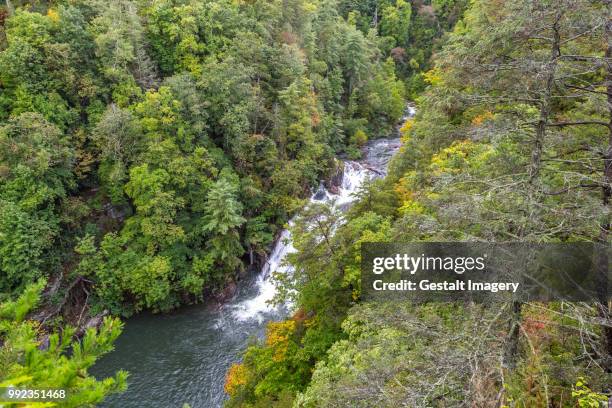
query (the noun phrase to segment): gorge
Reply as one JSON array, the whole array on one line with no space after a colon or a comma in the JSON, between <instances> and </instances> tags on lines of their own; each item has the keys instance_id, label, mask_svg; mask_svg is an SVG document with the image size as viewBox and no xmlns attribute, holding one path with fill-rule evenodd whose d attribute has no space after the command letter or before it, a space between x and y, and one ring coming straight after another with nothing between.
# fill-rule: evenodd
<instances>
[{"instance_id":1,"label":"gorge","mask_svg":"<svg viewBox=\"0 0 612 408\"><path fill-rule=\"evenodd\" d=\"M226 373L230 365L238 360L249 343L263 336L267 322L285 317L289 311L287 306L271 307L269 303L277 292L271 273L291 273L291 266L284 264L285 256L293 250L290 231L285 229L276 242L264 267L261 272L239 283L237 292L233 299L218 309L203 305L185 307L173 313L160 315L145 313L127 320L124 331L117 341L115 351L101 359L91 372L102 379L122 368L130 373L128 390L122 394L109 397L102 406L108 407L177 406L187 403L194 407L221 407L226 397L223 388ZM363 159L359 161L345 160L342 179L335 195L321 186L311 197L311 202L326 202L341 208L351 204L354 194L367 179L384 176L389 161L400 146L400 140L395 137L372 140L363 149ZM416 110L408 105L404 120L413 116Z\"/></svg>"}]
</instances>

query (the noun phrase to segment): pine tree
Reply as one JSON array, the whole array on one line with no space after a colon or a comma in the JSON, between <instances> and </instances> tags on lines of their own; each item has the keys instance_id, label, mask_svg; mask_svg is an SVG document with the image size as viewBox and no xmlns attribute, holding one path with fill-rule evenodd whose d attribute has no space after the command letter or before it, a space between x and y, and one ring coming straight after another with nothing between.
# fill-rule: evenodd
<instances>
[{"instance_id":1,"label":"pine tree","mask_svg":"<svg viewBox=\"0 0 612 408\"><path fill-rule=\"evenodd\" d=\"M240 235L238 229L246 220L241 216L243 207L236 197L237 193L237 187L231 182L221 177L213 186L209 192L207 198L207 203L204 216L202 218L202 230L208 234L209 238L207 242L207 246L212 253L212 256L222 265L224 269L230 271L240 265L240 258L243 254L244 250L240 242Z\"/></svg>"},{"instance_id":2,"label":"pine tree","mask_svg":"<svg viewBox=\"0 0 612 408\"><path fill-rule=\"evenodd\" d=\"M100 357L113 349L113 341L121 334L122 323L116 318L106 318L98 331L94 328L88 328L82 340L72 340L76 330L66 326L61 334L57 333L50 334L44 344L40 338L43 334L37 322L27 320L26 316L39 303L41 291L46 281L42 280L29 286L17 300L0 303L0 387L51 388L66 390L66 398L57 402L54 406L63 407L82 407L102 402L107 395L125 390L126 386L127 373L121 370L113 377L98 381L86 372Z\"/></svg>"}]
</instances>

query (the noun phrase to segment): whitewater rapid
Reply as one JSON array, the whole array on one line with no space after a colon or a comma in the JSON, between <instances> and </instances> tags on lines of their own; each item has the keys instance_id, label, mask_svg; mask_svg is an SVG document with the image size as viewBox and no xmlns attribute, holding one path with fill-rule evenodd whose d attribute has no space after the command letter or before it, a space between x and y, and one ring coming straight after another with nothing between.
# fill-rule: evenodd
<instances>
[{"instance_id":1,"label":"whitewater rapid","mask_svg":"<svg viewBox=\"0 0 612 408\"><path fill-rule=\"evenodd\" d=\"M284 304L274 307L269 304L277 292L272 273L285 274L292 273L291 267L285 263L287 255L295 250L290 232L287 228L282 233L272 249L265 265L256 276L249 276L238 284L238 290L232 301L219 308L202 305L185 306L172 313L162 314L141 313L127 320L123 332L115 344L115 351L103 357L90 371L99 379L114 375L120 368L130 372L127 392L110 396L101 406L110 408L179 407L186 403L193 408L221 408L227 397L222 386L229 367L239 361L245 350L253 341L264 337L267 322L286 318L290 313L291 305ZM321 187L310 197L310 202L323 202L335 205L341 210L349 206L356 199L353 195L366 180L385 176L390 159L400 147L399 135L395 134L390 139L378 139L370 142L363 148L363 159L358 161L345 161L342 180L335 194ZM409 108L407 116L413 115L414 111Z\"/></svg>"},{"instance_id":2,"label":"whitewater rapid","mask_svg":"<svg viewBox=\"0 0 612 408\"><path fill-rule=\"evenodd\" d=\"M343 162L343 177L336 193L331 193L321 183L318 190L310 197L310 203L325 203L344 209L356 200L355 194L366 181L386 176L388 164L394 154L399 148L401 143L398 137L390 139L378 139L368 144L363 150L364 157L363 161L352 161L348 160ZM272 302L278 291L271 273L284 274L289 274L293 272L292 266L286 262L287 255L296 251L293 245L291 233L288 229L284 229L273 248L270 255L256 281L257 295L251 298L227 305L234 318L243 321L254 319L261 323L265 320L267 315L277 315L288 309L291 305L273 305ZM402 122L414 116L415 111L414 107L408 106ZM289 223L290 228L293 224L293 218Z\"/></svg>"},{"instance_id":3,"label":"whitewater rapid","mask_svg":"<svg viewBox=\"0 0 612 408\"><path fill-rule=\"evenodd\" d=\"M284 229L273 248L269 257L257 278L256 285L258 293L255 297L236 303L230 303L226 307L230 309L234 317L242 322L253 318L262 323L267 315L276 315L281 313L281 309L289 309L291 305L272 305L271 303L278 292L276 282L272 277L272 273L283 274L289 274L293 272L292 266L286 262L287 255L296 251L293 245L290 229ZM377 173L367 169L364 165L355 161L345 161L342 180L337 193L331 193L321 184L319 188L310 198L310 203L324 203L343 208L355 200L354 193L369 179L377 176ZM288 222L290 228L294 224L293 219Z\"/></svg>"}]
</instances>

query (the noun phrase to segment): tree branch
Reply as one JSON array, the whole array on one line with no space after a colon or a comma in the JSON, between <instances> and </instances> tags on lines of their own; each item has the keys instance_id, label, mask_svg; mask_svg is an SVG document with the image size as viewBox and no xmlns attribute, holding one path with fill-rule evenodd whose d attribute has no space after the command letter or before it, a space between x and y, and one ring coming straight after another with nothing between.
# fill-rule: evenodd
<instances>
[{"instance_id":1,"label":"tree branch","mask_svg":"<svg viewBox=\"0 0 612 408\"><path fill-rule=\"evenodd\" d=\"M601 121L591 120L585 120L583 121L563 122L551 123L547 124L547 126L554 127L561 127L579 125L599 125L604 126L609 129L609 124L605 122Z\"/></svg>"},{"instance_id":2,"label":"tree branch","mask_svg":"<svg viewBox=\"0 0 612 408\"><path fill-rule=\"evenodd\" d=\"M567 84L565 84L563 85L569 88L581 90L593 93L607 95L612 95L607 92L603 91L598 91L588 87L584 87L573 85Z\"/></svg>"}]
</instances>

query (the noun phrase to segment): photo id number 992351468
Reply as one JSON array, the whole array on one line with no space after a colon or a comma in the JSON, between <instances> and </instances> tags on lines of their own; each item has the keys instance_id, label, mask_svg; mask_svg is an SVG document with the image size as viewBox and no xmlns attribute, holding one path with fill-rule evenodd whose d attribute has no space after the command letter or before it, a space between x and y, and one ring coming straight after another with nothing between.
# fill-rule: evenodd
<instances>
[{"instance_id":1,"label":"photo id number 992351468","mask_svg":"<svg viewBox=\"0 0 612 408\"><path fill-rule=\"evenodd\" d=\"M36 388L14 387L0 387L0 403L32 402L43 402L62 401L67 398L67 392L65 389L51 388Z\"/></svg>"}]
</instances>

